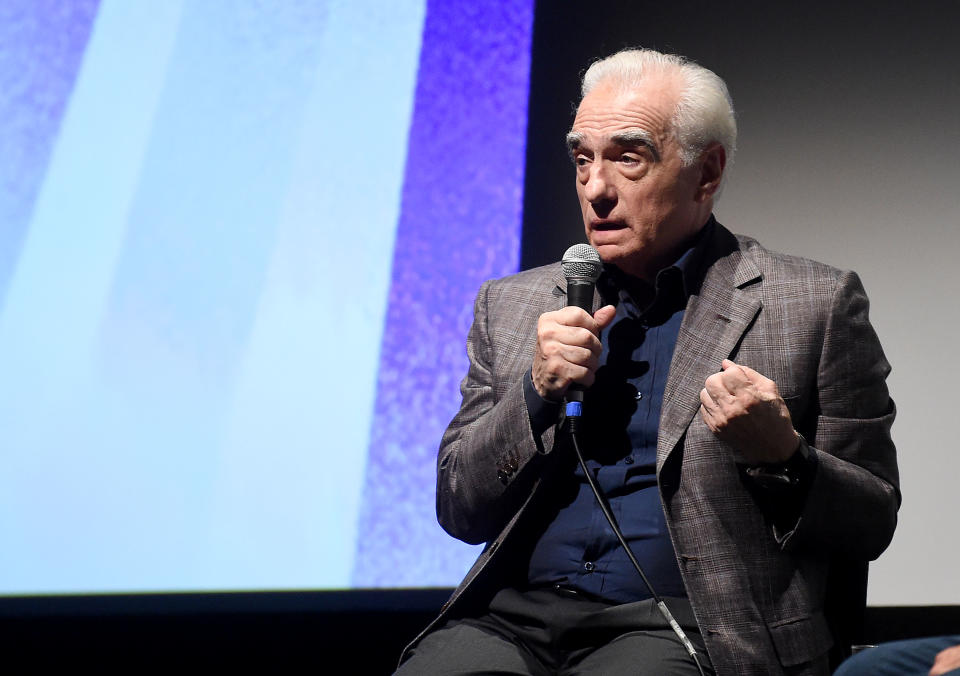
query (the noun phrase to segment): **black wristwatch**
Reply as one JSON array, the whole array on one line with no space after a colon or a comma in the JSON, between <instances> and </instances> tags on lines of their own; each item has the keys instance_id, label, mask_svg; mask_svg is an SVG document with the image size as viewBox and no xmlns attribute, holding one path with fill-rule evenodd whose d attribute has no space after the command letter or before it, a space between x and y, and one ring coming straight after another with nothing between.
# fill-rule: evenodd
<instances>
[{"instance_id":1,"label":"black wristwatch","mask_svg":"<svg viewBox=\"0 0 960 676\"><path fill-rule=\"evenodd\" d=\"M798 448L788 460L782 463L770 463L745 467L745 473L750 479L759 486L767 490L782 490L805 485L811 480L816 467L816 458L802 434L798 433L799 443Z\"/></svg>"}]
</instances>

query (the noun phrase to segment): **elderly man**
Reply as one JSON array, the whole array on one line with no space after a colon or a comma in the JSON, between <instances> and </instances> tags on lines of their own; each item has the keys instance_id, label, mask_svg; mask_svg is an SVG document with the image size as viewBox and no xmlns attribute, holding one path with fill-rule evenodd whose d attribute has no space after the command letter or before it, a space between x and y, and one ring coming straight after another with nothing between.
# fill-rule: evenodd
<instances>
[{"instance_id":1,"label":"elderly man","mask_svg":"<svg viewBox=\"0 0 960 676\"><path fill-rule=\"evenodd\" d=\"M461 386L463 404L443 437L438 460L437 516L454 537L487 546L437 619L404 653L400 674L514 673L519 674L825 674L833 640L823 613L830 562L839 557L863 561L878 557L892 538L899 501L895 451L888 433L895 413L884 382L889 368L867 316L867 299L856 274L765 250L753 239L733 235L712 217L712 206L735 146L736 128L727 88L715 74L680 57L631 49L592 64L584 76L582 97L568 140L587 237L604 262L592 314L566 303L567 282L557 264L485 283L478 294L467 346L471 367ZM572 451L561 402L573 384L587 388L579 434L587 465L653 588L647 588L604 518ZM656 607L660 596L690 640L698 666Z\"/></svg>"}]
</instances>

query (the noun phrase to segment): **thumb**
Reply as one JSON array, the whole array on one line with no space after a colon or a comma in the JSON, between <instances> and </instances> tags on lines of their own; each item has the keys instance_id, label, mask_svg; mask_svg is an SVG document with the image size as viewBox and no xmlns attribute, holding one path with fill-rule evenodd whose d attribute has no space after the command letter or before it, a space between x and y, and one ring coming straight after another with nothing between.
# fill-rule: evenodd
<instances>
[{"instance_id":1,"label":"thumb","mask_svg":"<svg viewBox=\"0 0 960 676\"><path fill-rule=\"evenodd\" d=\"M612 305L607 305L598 309L594 314L594 319L597 324L598 331L604 329L609 326L616 314L616 308Z\"/></svg>"},{"instance_id":2,"label":"thumb","mask_svg":"<svg viewBox=\"0 0 960 676\"><path fill-rule=\"evenodd\" d=\"M748 380L753 381L758 377L763 377L758 372L747 366L735 363L735 362L729 359L723 359L721 366L723 371L727 371L731 368L736 367L740 369L744 373Z\"/></svg>"}]
</instances>

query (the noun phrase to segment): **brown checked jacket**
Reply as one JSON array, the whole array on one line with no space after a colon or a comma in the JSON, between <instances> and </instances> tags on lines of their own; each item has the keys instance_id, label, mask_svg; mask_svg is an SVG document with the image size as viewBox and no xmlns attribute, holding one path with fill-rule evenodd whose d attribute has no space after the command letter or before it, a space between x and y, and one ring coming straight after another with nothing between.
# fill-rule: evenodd
<instances>
[{"instance_id":1,"label":"brown checked jacket","mask_svg":"<svg viewBox=\"0 0 960 676\"><path fill-rule=\"evenodd\" d=\"M831 562L838 559L873 560L888 546L894 530L900 499L895 449L889 434L895 411L884 381L890 369L868 317L868 300L857 275L808 260L767 251L754 241L717 226L712 235L721 254L688 302L667 379L658 438L657 475L666 521L686 588L717 675L828 674L826 653L834 642L823 613ZM478 293L467 348L471 368L461 384L462 405L442 439L438 460L437 509L440 523L451 535L470 543L486 543L486 547L433 624L480 607L504 584L525 508L537 492L542 467L561 440L554 426L539 436L532 432L521 383L533 360L538 316L565 306L566 283L558 263L485 283ZM797 427L817 454L818 466L800 518L788 532L779 531L749 491L736 465L736 452L710 432L699 414L699 393L707 377L718 371L724 357L746 365L775 381Z\"/></svg>"}]
</instances>

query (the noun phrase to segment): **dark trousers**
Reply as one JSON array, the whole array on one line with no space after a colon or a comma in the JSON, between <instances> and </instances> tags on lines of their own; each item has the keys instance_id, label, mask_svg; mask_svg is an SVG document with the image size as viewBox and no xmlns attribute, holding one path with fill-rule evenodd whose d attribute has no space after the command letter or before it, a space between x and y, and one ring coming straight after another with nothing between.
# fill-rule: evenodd
<instances>
[{"instance_id":1,"label":"dark trousers","mask_svg":"<svg viewBox=\"0 0 960 676\"><path fill-rule=\"evenodd\" d=\"M396 674L404 676L427 676L481 674L561 675L566 676L594 674L645 674L660 676L698 676L695 664L652 600L616 605L593 599L565 590L547 589L524 591L504 589L495 596L486 613L477 617L450 621L426 635L410 653ZM714 674L689 603L686 599L665 599L666 604L695 647L705 674Z\"/></svg>"}]
</instances>

